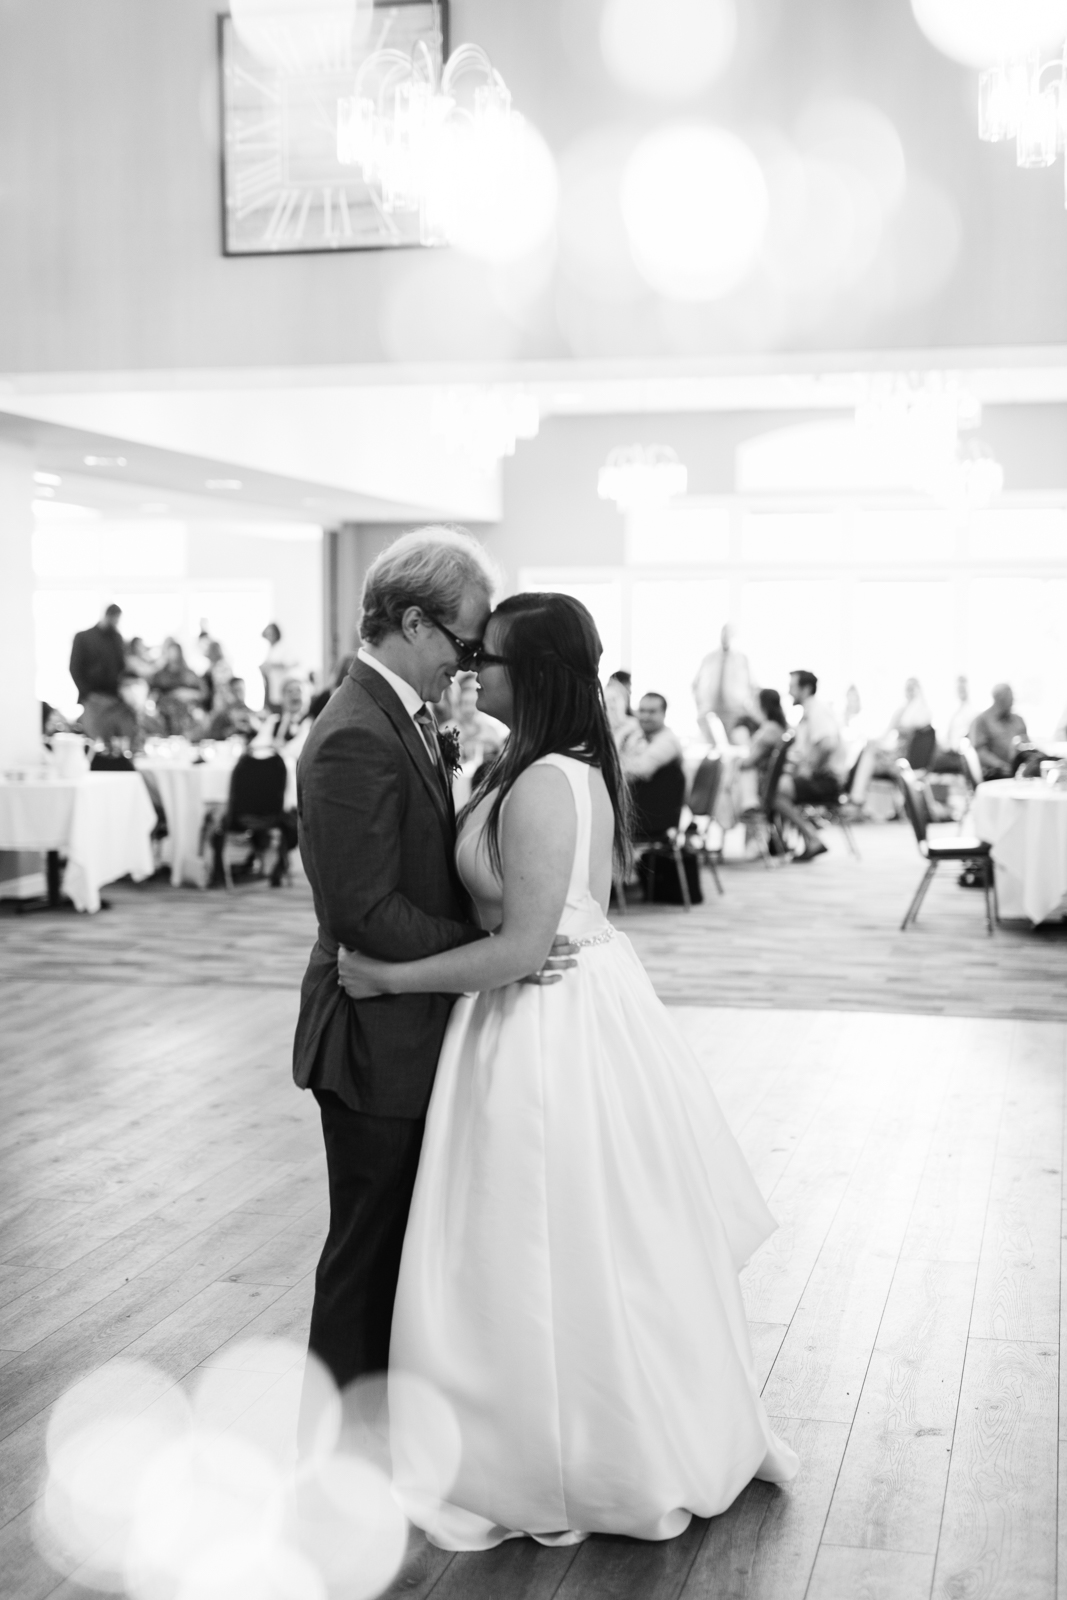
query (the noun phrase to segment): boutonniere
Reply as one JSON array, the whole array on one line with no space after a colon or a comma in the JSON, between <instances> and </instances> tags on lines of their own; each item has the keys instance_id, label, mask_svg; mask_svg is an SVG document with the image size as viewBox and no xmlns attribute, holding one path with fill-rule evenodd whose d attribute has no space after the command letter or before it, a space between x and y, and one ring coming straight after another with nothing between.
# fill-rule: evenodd
<instances>
[{"instance_id":1,"label":"boutonniere","mask_svg":"<svg viewBox=\"0 0 1067 1600\"><path fill-rule=\"evenodd\" d=\"M461 748L459 730L455 728L448 728L437 732L438 745L445 768L450 780L454 779L461 767Z\"/></svg>"}]
</instances>

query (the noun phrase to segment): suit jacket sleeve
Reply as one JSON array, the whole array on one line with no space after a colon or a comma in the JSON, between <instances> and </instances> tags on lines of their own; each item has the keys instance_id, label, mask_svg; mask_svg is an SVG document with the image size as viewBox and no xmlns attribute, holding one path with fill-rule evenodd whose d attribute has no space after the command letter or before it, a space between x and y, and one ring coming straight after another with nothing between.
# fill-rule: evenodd
<instances>
[{"instance_id":1,"label":"suit jacket sleeve","mask_svg":"<svg viewBox=\"0 0 1067 1600\"><path fill-rule=\"evenodd\" d=\"M70 674L81 697L86 696L90 692L91 686L88 680L86 641L82 633L76 633L73 640L69 666Z\"/></svg>"},{"instance_id":2,"label":"suit jacket sleeve","mask_svg":"<svg viewBox=\"0 0 1067 1600\"><path fill-rule=\"evenodd\" d=\"M331 864L319 877L326 916L326 930L341 944L376 959L395 961L420 959L485 936L482 929L423 912L401 892L401 809L405 801L403 778L397 766L397 747L360 729L338 729L317 748L311 768L301 770L300 828L316 860Z\"/></svg>"}]
</instances>

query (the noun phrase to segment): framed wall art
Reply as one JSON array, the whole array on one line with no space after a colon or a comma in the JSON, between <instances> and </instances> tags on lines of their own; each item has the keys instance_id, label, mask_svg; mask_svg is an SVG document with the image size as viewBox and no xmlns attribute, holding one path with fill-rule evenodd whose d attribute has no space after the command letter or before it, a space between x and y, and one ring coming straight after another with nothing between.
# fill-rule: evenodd
<instances>
[{"instance_id":1,"label":"framed wall art","mask_svg":"<svg viewBox=\"0 0 1067 1600\"><path fill-rule=\"evenodd\" d=\"M228 14L219 17L218 36L221 89L223 254L237 256L411 247L421 244L418 214L386 209L357 166L341 164L337 150L337 102L352 93L356 70L371 53L385 49L410 56L422 41L441 56L447 56L447 0L393 0L383 4L375 0L368 29L360 42L339 52L334 38L317 51L315 38L299 56L279 46L253 51Z\"/></svg>"}]
</instances>

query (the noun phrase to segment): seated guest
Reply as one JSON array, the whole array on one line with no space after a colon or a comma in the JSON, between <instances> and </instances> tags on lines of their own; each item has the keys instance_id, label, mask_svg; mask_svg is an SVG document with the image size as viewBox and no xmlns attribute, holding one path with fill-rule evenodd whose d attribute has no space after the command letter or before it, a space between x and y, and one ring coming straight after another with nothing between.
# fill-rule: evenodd
<instances>
[{"instance_id":1,"label":"seated guest","mask_svg":"<svg viewBox=\"0 0 1067 1600\"><path fill-rule=\"evenodd\" d=\"M245 701L246 685L243 679L234 677L230 679L221 697L221 704L208 721L203 737L210 740L222 741L236 735L249 739L255 734L258 724L256 715Z\"/></svg>"},{"instance_id":2,"label":"seated guest","mask_svg":"<svg viewBox=\"0 0 1067 1600\"><path fill-rule=\"evenodd\" d=\"M1013 711L1013 691L1006 682L994 686L992 693L992 705L976 717L971 728L970 739L978 755L984 777L988 779L1011 777L1025 756L1021 748L1028 742L1027 726L1024 719Z\"/></svg>"},{"instance_id":3,"label":"seated guest","mask_svg":"<svg viewBox=\"0 0 1067 1600\"><path fill-rule=\"evenodd\" d=\"M126 646L125 671L150 679L158 664L153 658L141 636L134 636Z\"/></svg>"},{"instance_id":4,"label":"seated guest","mask_svg":"<svg viewBox=\"0 0 1067 1600\"><path fill-rule=\"evenodd\" d=\"M249 747L255 753L271 749L291 760L297 760L311 728L311 720L307 713L304 683L298 679L289 677L281 688L281 709L268 715L262 723Z\"/></svg>"},{"instance_id":5,"label":"seated guest","mask_svg":"<svg viewBox=\"0 0 1067 1600\"><path fill-rule=\"evenodd\" d=\"M639 722L633 714L631 704L631 674L621 669L611 674L604 689L604 699L610 728L620 758L629 747L640 744L644 739Z\"/></svg>"},{"instance_id":6,"label":"seated guest","mask_svg":"<svg viewBox=\"0 0 1067 1600\"><path fill-rule=\"evenodd\" d=\"M836 720L827 706L817 698L818 680L812 672L801 670L790 674L790 692L794 703L802 708L801 720L797 727L787 770L782 776L774 800L774 809L795 826L805 838L805 850L793 859L805 863L826 852L815 827L801 808L836 803L839 799L847 759Z\"/></svg>"},{"instance_id":7,"label":"seated guest","mask_svg":"<svg viewBox=\"0 0 1067 1600\"><path fill-rule=\"evenodd\" d=\"M459 736L461 761L481 764L492 761L500 750L506 737L506 729L497 721L479 710L477 704L479 689L477 675L472 672L457 674L447 698L448 706L446 725L455 729Z\"/></svg>"},{"instance_id":8,"label":"seated guest","mask_svg":"<svg viewBox=\"0 0 1067 1600\"><path fill-rule=\"evenodd\" d=\"M224 707L226 691L233 677L233 670L217 640L208 637L202 644L206 665L206 669L201 680L203 685L201 703L202 709L207 713L220 710ZM205 636L201 634L201 641L205 640Z\"/></svg>"},{"instance_id":9,"label":"seated guest","mask_svg":"<svg viewBox=\"0 0 1067 1600\"><path fill-rule=\"evenodd\" d=\"M196 733L203 723L198 710L203 691L202 680L187 663L180 643L173 638L167 638L163 645L161 663L148 682L156 700L156 713L169 736L179 735L188 737Z\"/></svg>"},{"instance_id":10,"label":"seated guest","mask_svg":"<svg viewBox=\"0 0 1067 1600\"><path fill-rule=\"evenodd\" d=\"M314 693L310 700L308 715L312 723L318 717L331 697L345 680L356 658L355 652L349 652L342 655L338 660L328 685Z\"/></svg>"},{"instance_id":11,"label":"seated guest","mask_svg":"<svg viewBox=\"0 0 1067 1600\"><path fill-rule=\"evenodd\" d=\"M773 689L761 689L757 695L760 720L752 736L746 754L739 760L739 766L744 770L754 770L761 775L765 774L787 730L787 721L778 691Z\"/></svg>"},{"instance_id":12,"label":"seated guest","mask_svg":"<svg viewBox=\"0 0 1067 1600\"><path fill-rule=\"evenodd\" d=\"M683 754L681 743L676 734L665 725L667 701L661 694L653 692L643 696L639 704L637 718L641 732L640 740L632 744L620 757L623 773L629 779L648 779L661 768L672 763L681 763Z\"/></svg>"}]
</instances>

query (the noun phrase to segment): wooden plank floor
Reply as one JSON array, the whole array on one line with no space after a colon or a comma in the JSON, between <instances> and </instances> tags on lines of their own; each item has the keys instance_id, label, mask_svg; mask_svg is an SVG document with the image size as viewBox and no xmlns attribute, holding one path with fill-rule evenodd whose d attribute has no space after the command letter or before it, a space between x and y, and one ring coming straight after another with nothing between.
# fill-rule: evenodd
<instances>
[{"instance_id":1,"label":"wooden plank floor","mask_svg":"<svg viewBox=\"0 0 1067 1600\"><path fill-rule=\"evenodd\" d=\"M829 854L813 864L766 871L761 864L729 860L722 874L725 892L721 899L705 874L706 901L689 915L671 906L635 908L623 923L666 1003L765 1008L886 1011L1067 1020L1067 921L1034 928L1019 921L986 936L982 893L958 886L955 872L942 867L913 930L901 934L899 924L924 869L912 836L901 824L868 824L855 830L863 858L851 859L836 828L828 833ZM316 932L309 890L299 877L292 887L273 893L264 885L246 886L231 894L172 889L164 878L139 886L120 884L106 890L114 908L95 918L48 914L22 918L0 908L0 978L51 978L58 967L70 978L125 984L139 982L292 986L298 984Z\"/></svg>"},{"instance_id":2,"label":"wooden plank floor","mask_svg":"<svg viewBox=\"0 0 1067 1600\"><path fill-rule=\"evenodd\" d=\"M726 1514L660 1546L602 1537L562 1551L516 1540L489 1554L451 1557L417 1545L392 1594L415 1600L721 1600L851 1600L855 1596L1053 1600L1067 1517L1059 1518L1058 1455L1067 1439L1058 1419L1066 1024L1014 1019L678 1006L673 1014L701 1057L781 1226L743 1275L753 1337L770 1414L801 1455L801 1476L786 1490L753 1483ZM7 1600L72 1599L86 1591L46 1565L33 1536L49 1408L74 1381L120 1355L145 1357L187 1387L220 1366L231 1415L256 1404L268 1380L254 1372L231 1373L230 1354L249 1335L303 1340L325 1216L324 1171L313 1104L289 1083L288 1053L295 1008L294 986L225 983L231 952L212 934L213 901L200 898L201 949L213 981L74 981L59 963L48 977L6 982L3 1000L0 1088L0 1590ZM138 948L166 967L165 940Z\"/></svg>"}]
</instances>

